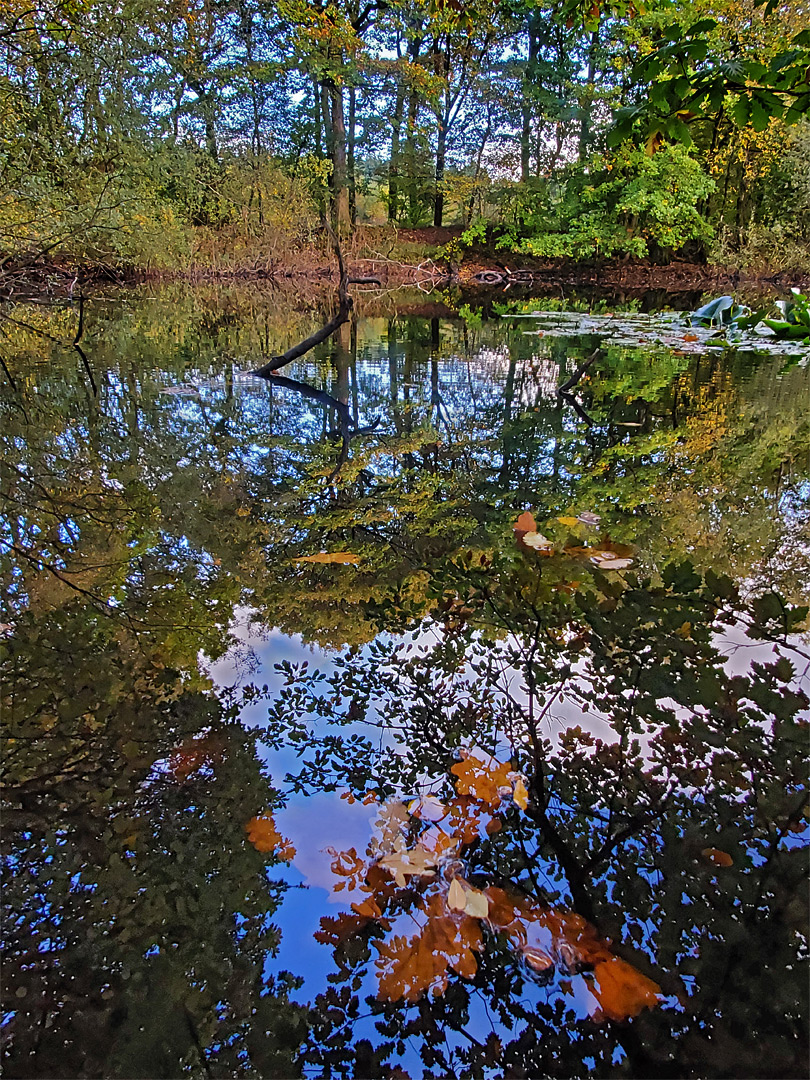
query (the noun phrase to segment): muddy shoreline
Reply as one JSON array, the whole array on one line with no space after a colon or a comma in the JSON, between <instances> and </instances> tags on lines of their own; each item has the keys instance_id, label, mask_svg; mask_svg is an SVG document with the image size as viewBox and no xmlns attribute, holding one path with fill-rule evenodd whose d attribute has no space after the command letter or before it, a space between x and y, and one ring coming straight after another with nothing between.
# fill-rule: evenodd
<instances>
[{"instance_id":1,"label":"muddy shoreline","mask_svg":"<svg viewBox=\"0 0 810 1080\"><path fill-rule=\"evenodd\" d=\"M590 290L607 295L641 293L654 290L672 294L714 292L772 293L810 285L810 270L804 274L782 272L753 274L704 264L674 261L666 265L613 260L589 263L566 260L523 260L511 266L503 260L472 258L458 266L441 259L426 258L420 263L406 263L389 258L347 258L349 274L377 278L379 291L412 287L428 295L437 290L457 289L465 300L469 296L565 296L568 290ZM309 262L296 266L275 265L222 270L200 267L187 270L157 271L102 265L79 266L6 264L0 272L0 301L54 303L109 286L123 287L150 284L186 283L190 285L260 283L300 292L303 303L338 285L336 266L325 261L320 266ZM366 296L375 287L363 286Z\"/></svg>"}]
</instances>

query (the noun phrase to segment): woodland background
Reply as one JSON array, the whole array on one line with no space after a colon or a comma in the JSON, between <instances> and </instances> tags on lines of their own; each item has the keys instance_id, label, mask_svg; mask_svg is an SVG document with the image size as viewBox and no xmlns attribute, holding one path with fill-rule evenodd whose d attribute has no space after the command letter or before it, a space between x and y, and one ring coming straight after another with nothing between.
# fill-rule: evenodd
<instances>
[{"instance_id":1,"label":"woodland background","mask_svg":"<svg viewBox=\"0 0 810 1080\"><path fill-rule=\"evenodd\" d=\"M116 267L152 272L263 271L305 262L328 214L345 238L355 230L355 252L415 261L429 253L459 264L470 249L535 258L644 258L664 263L675 255L748 270L806 270L810 237L810 87L807 80L810 15L806 1L709 0L591 3L578 0L369 0L64 0L1 0L0 15L0 257L3 266Z\"/></svg>"}]
</instances>

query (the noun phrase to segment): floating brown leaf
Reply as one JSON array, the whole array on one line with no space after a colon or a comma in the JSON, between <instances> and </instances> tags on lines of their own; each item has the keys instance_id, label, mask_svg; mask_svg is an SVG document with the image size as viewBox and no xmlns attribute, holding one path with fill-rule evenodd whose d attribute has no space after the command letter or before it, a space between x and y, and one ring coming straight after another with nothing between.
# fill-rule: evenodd
<instances>
[{"instance_id":1,"label":"floating brown leaf","mask_svg":"<svg viewBox=\"0 0 810 1080\"><path fill-rule=\"evenodd\" d=\"M532 513L528 511L524 511L518 518L513 527L515 533L523 534L537 531L537 525Z\"/></svg>"},{"instance_id":2,"label":"floating brown leaf","mask_svg":"<svg viewBox=\"0 0 810 1080\"><path fill-rule=\"evenodd\" d=\"M389 941L374 943L380 954L376 962L379 976L378 997L383 1000L415 1002L428 991L437 996L444 992L448 983L450 969L465 978L473 978L477 969L476 953L483 949L483 940L478 920L462 914L448 916L442 895L436 894L430 900L425 911L427 919L419 933L411 938L396 936Z\"/></svg>"},{"instance_id":3,"label":"floating brown leaf","mask_svg":"<svg viewBox=\"0 0 810 1080\"><path fill-rule=\"evenodd\" d=\"M655 1007L659 1002L660 987L641 973L631 965L618 957L612 956L607 960L597 963L594 969L595 984L591 990L599 1003L599 1012L592 1017L596 1021L606 1018L616 1021L622 1021L636 1016L645 1008Z\"/></svg>"}]
</instances>

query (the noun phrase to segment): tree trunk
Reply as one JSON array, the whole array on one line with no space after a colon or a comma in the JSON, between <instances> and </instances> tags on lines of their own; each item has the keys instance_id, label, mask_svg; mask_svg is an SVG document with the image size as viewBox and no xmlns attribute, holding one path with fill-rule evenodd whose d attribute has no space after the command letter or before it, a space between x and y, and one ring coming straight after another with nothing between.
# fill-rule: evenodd
<instances>
[{"instance_id":1,"label":"tree trunk","mask_svg":"<svg viewBox=\"0 0 810 1080\"><path fill-rule=\"evenodd\" d=\"M536 15L532 15L528 22L528 57L522 81L521 136L521 182L527 182L530 176L531 152L531 130L532 110L530 96L531 89L534 81L538 48L538 42L535 26Z\"/></svg>"},{"instance_id":2,"label":"tree trunk","mask_svg":"<svg viewBox=\"0 0 810 1080\"><path fill-rule=\"evenodd\" d=\"M446 124L443 116L439 121L439 126L437 136L437 146L435 180L436 186L434 208L434 226L441 227L443 222L444 202L444 183L446 152Z\"/></svg>"},{"instance_id":3,"label":"tree trunk","mask_svg":"<svg viewBox=\"0 0 810 1080\"><path fill-rule=\"evenodd\" d=\"M418 91L414 87L409 95L408 104L406 145L405 154L406 176L406 186L408 202L408 224L413 225L418 224L421 209L419 205L417 167L416 140L416 126L420 102ZM416 63L419 58L421 46L421 40L416 38L409 43L409 56L411 63Z\"/></svg>"},{"instance_id":4,"label":"tree trunk","mask_svg":"<svg viewBox=\"0 0 810 1080\"><path fill-rule=\"evenodd\" d=\"M580 133L578 152L579 161L583 161L589 150L591 139L591 118L593 106L592 100L586 102L581 112ZM592 33L588 51L588 64L587 79L588 87L592 88L596 74L597 53L599 42L599 30L598 26Z\"/></svg>"},{"instance_id":5,"label":"tree trunk","mask_svg":"<svg viewBox=\"0 0 810 1080\"><path fill-rule=\"evenodd\" d=\"M345 126L342 88L330 80L325 84L327 91L330 109L332 175L333 219L335 229L339 236L346 236L351 230L348 183L347 160L347 143Z\"/></svg>"},{"instance_id":6,"label":"tree trunk","mask_svg":"<svg viewBox=\"0 0 810 1080\"><path fill-rule=\"evenodd\" d=\"M393 223L397 222L399 215L399 196L400 134L403 118L405 99L405 90L404 81L400 80L397 84L394 112L392 122L391 150L389 163L388 206L388 220Z\"/></svg>"},{"instance_id":7,"label":"tree trunk","mask_svg":"<svg viewBox=\"0 0 810 1080\"><path fill-rule=\"evenodd\" d=\"M349 91L349 123L347 149L348 195L350 223L352 228L356 225L357 217L355 159L356 104L356 89L353 85Z\"/></svg>"}]
</instances>

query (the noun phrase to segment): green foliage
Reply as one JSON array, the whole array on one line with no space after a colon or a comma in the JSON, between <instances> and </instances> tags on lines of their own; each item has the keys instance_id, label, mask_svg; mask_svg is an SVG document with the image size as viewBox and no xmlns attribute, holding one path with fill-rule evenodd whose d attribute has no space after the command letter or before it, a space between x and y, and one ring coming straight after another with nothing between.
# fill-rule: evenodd
<instances>
[{"instance_id":1,"label":"green foliage","mask_svg":"<svg viewBox=\"0 0 810 1080\"><path fill-rule=\"evenodd\" d=\"M615 152L592 159L588 169L570 168L558 197L544 193L536 202L524 194L522 202L509 211L514 223L498 241L498 246L544 257L570 256L577 258L608 257L621 254L645 257L654 252L674 253L691 241L707 241L712 229L699 212L699 205L715 187L694 157L680 146L665 146L651 156L627 143Z\"/></svg>"}]
</instances>

